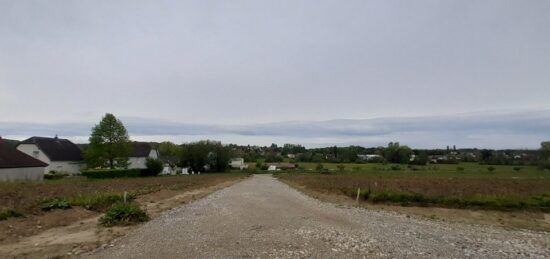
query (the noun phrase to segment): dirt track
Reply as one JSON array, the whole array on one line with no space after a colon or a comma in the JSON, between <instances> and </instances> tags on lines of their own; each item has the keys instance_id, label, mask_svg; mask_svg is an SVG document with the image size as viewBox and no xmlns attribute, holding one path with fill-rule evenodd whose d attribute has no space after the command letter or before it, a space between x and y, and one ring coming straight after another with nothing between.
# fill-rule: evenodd
<instances>
[{"instance_id":1,"label":"dirt track","mask_svg":"<svg viewBox=\"0 0 550 259\"><path fill-rule=\"evenodd\" d=\"M471 225L410 218L400 214L343 207L321 202L306 196L267 175L258 175L190 204L169 211L118 241L114 246L90 255L99 258L166 258L183 257L187 258L254 257L326 257L338 258L387 257L480 258L550 257L550 233L512 230L495 227Z\"/></svg>"}]
</instances>

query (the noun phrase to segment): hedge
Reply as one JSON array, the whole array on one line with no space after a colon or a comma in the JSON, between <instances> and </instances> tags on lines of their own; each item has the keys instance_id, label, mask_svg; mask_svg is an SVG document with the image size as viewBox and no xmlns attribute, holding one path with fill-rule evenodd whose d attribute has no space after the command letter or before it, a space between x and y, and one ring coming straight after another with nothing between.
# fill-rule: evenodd
<instances>
[{"instance_id":1,"label":"hedge","mask_svg":"<svg viewBox=\"0 0 550 259\"><path fill-rule=\"evenodd\" d=\"M88 178L99 179L112 178L133 177L138 177L143 176L142 169L103 169L99 170L90 170L82 171L82 175L87 177Z\"/></svg>"}]
</instances>

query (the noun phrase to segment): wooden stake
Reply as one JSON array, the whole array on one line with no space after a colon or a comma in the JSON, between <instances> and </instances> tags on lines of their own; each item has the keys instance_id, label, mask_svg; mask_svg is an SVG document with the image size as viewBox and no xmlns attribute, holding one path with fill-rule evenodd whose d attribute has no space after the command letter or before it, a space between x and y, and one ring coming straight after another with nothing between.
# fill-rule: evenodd
<instances>
[{"instance_id":1,"label":"wooden stake","mask_svg":"<svg viewBox=\"0 0 550 259\"><path fill-rule=\"evenodd\" d=\"M359 203L360 192L360 188L358 188L357 193L356 202Z\"/></svg>"},{"instance_id":2,"label":"wooden stake","mask_svg":"<svg viewBox=\"0 0 550 259\"><path fill-rule=\"evenodd\" d=\"M125 190L123 197L123 202L126 203L127 201L127 193Z\"/></svg>"}]
</instances>

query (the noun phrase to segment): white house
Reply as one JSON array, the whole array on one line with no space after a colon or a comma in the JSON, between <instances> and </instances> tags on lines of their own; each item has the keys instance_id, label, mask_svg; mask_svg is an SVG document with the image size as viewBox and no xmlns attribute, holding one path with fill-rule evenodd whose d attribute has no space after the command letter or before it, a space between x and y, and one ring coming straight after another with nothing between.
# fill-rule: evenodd
<instances>
[{"instance_id":1,"label":"white house","mask_svg":"<svg viewBox=\"0 0 550 259\"><path fill-rule=\"evenodd\" d=\"M32 137L19 143L16 148L20 151L41 161L47 164L46 172L54 171L67 173L70 174L79 174L84 165L81 151L78 146L66 139L61 139L56 136L55 138L39 137Z\"/></svg>"},{"instance_id":2,"label":"white house","mask_svg":"<svg viewBox=\"0 0 550 259\"><path fill-rule=\"evenodd\" d=\"M133 169L146 169L146 159L148 158L159 159L159 153L157 149L152 147L151 143L139 142L132 142L130 146L131 146L131 154L128 159L129 164L128 168Z\"/></svg>"},{"instance_id":3,"label":"white house","mask_svg":"<svg viewBox=\"0 0 550 259\"><path fill-rule=\"evenodd\" d=\"M232 158L229 164L231 168L243 170L248 168L248 165L244 163L244 158Z\"/></svg>"},{"instance_id":4,"label":"white house","mask_svg":"<svg viewBox=\"0 0 550 259\"><path fill-rule=\"evenodd\" d=\"M0 137L0 181L29 180L42 180L44 175L45 168L49 165L24 153L4 143Z\"/></svg>"}]
</instances>

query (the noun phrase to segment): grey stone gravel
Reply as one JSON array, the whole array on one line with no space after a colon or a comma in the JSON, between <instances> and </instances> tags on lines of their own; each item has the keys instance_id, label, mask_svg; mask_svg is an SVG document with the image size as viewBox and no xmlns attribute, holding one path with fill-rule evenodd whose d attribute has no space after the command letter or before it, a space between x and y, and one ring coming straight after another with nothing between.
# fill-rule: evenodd
<instances>
[{"instance_id":1,"label":"grey stone gravel","mask_svg":"<svg viewBox=\"0 0 550 259\"><path fill-rule=\"evenodd\" d=\"M113 247L108 246L88 256L95 258L257 258L550 258L550 233L521 230L509 230L497 227L435 221L410 217L397 213L344 207L322 202L304 195L268 175L255 175L249 179L214 193L205 198L169 211L117 241Z\"/></svg>"}]
</instances>

